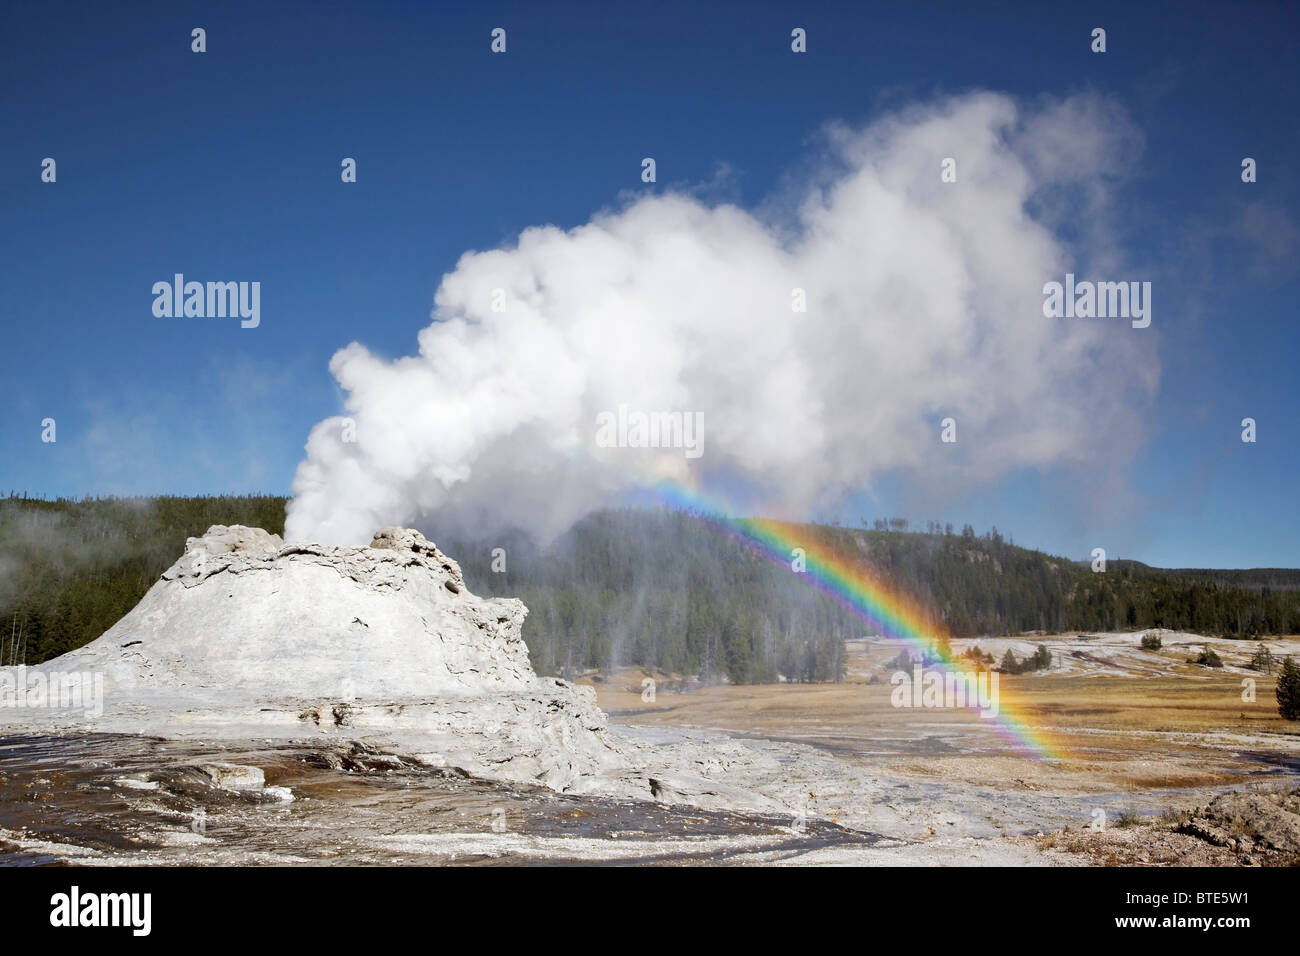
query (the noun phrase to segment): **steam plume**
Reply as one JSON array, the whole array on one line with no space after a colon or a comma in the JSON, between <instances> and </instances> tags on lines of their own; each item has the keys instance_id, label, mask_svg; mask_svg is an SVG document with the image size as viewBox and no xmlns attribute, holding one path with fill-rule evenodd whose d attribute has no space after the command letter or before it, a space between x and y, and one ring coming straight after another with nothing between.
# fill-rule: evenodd
<instances>
[{"instance_id":1,"label":"steam plume","mask_svg":"<svg viewBox=\"0 0 1300 956\"><path fill-rule=\"evenodd\" d=\"M347 394L346 413L314 427L294 481L287 526L289 539L363 544L380 525L477 521L522 527L545 537L657 476L699 481L776 514L803 516L897 469L952 488L991 480L1015 469L1099 461L1129 452L1140 438L1141 410L1155 386L1154 335L1118 321L1044 318L1042 286L1069 271L1121 270L1101 278L1132 279L1109 237L1111 184L1140 150L1140 138L1121 110L1091 94L1027 108L1002 95L977 93L908 109L858 130L832 126L825 135L826 152L789 215L756 213L675 193L644 197L567 232L547 225L525 230L514 247L465 254L437 290L432 324L419 333L419 354L386 362L355 342L335 354L329 367ZM691 461L678 449L598 448L596 416L619 408L704 414L704 455ZM958 443L941 444L939 422L956 419ZM957 182L941 183L940 163L956 159ZM806 290L807 312L792 311L794 289ZM345 416L355 422L355 442L344 441Z\"/></svg>"}]
</instances>

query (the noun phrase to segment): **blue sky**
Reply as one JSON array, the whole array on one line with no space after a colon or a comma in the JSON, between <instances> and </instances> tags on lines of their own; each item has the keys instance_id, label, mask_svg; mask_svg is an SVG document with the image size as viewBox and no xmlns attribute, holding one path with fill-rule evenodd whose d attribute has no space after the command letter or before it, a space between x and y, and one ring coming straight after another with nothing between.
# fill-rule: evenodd
<instances>
[{"instance_id":1,"label":"blue sky","mask_svg":"<svg viewBox=\"0 0 1300 956\"><path fill-rule=\"evenodd\" d=\"M638 185L640 157L656 156L661 186L712 183L721 163L732 171L715 196L751 208L776 192L828 120L860 124L896 105L980 87L1025 98L1093 89L1118 99L1147 139L1140 173L1126 186L1128 242L1180 287L1180 309L1158 319L1161 378L1145 442L1125 476L1126 506L1074 508L1074 499L1108 483L1083 475L1021 471L939 506L914 500L903 477L882 480L842 517L902 515L997 527L1020 543L1082 559L1099 543L1111 554L1168 566L1300 566L1297 288L1300 130L1295 58L1300 17L1294 4L1023 4L976 12L971 5L746 4L700 5L337 3L304 4L8 4L0 50L0 314L5 344L0 354L0 488L45 495L287 491L312 424L339 411L342 395L327 371L331 354L354 339L384 357L411 354L440 279L466 250L500 246L530 224L579 225ZM262 326L155 319L150 287L178 271L193 277L261 280ZM1108 29L1108 53L1093 56L1087 42L1094 25ZM790 27L807 28L809 54L789 54ZM508 55L489 54L489 31L508 29ZM339 183L341 157L358 158L356 186ZM1257 158L1259 182L1240 182L1241 157ZM206 28L208 53L190 53L190 29ZM1240 420L1257 419L1258 443L1240 442ZM41 443L41 419L57 419L58 443ZM57 183L39 181L44 156L57 160Z\"/></svg>"}]
</instances>

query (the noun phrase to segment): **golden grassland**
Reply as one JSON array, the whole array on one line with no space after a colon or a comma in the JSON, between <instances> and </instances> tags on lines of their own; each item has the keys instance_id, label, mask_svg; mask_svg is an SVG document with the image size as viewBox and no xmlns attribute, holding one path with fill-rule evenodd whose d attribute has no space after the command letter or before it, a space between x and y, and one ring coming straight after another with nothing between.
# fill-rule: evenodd
<instances>
[{"instance_id":1,"label":"golden grassland","mask_svg":"<svg viewBox=\"0 0 1300 956\"><path fill-rule=\"evenodd\" d=\"M998 676L1001 700L1052 748L1054 760L1016 752L976 711L956 708L911 709L895 707L880 653L857 646L849 663L850 678L842 683L690 686L630 667L595 682L599 703L614 723L682 728L708 728L829 747L852 758L876 762L902 772L996 786L1019 786L1081 792L1205 787L1241 782L1243 774L1267 771L1272 761L1300 759L1300 723L1282 720L1275 707L1274 677L1253 673L1255 700L1243 701L1243 673L1190 666L1180 650L1148 656L1166 669L1158 676L1120 676L1104 672ZM642 699L642 680L649 675L657 679L653 701ZM1240 657L1254 645L1231 648Z\"/></svg>"}]
</instances>

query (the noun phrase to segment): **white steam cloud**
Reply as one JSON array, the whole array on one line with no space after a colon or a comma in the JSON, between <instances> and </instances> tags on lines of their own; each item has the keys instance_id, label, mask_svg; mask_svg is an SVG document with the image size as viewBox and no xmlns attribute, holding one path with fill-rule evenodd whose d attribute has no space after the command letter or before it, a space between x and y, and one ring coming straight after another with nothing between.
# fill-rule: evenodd
<instances>
[{"instance_id":1,"label":"white steam cloud","mask_svg":"<svg viewBox=\"0 0 1300 956\"><path fill-rule=\"evenodd\" d=\"M643 198L572 230L529 228L512 248L466 253L437 289L434 322L419 334L419 355L387 362L355 342L334 355L330 369L347 394L346 413L314 427L294 481L286 532L289 539L364 544L381 525L452 522L524 527L544 537L660 476L692 478L768 513L798 517L867 487L883 473L904 469L931 486L964 487L1022 468L1086 464L1128 457L1140 438L1141 411L1156 386L1155 329L1133 330L1127 321L1044 318L1042 286L1070 272L1105 279L1136 279L1111 242L1111 185L1137 157L1141 140L1121 109L1091 94L1024 108L1005 96L978 93L909 109L859 130L829 129L827 154L788 216L762 215L676 193ZM703 414L704 455L690 460L678 449L598 448L596 416L619 408ZM939 422L949 416L958 422L957 444L941 444ZM957 161L957 183L941 183L941 160ZM806 290L807 312L792 311L794 289ZM344 441L345 417L355 421L355 441Z\"/></svg>"}]
</instances>

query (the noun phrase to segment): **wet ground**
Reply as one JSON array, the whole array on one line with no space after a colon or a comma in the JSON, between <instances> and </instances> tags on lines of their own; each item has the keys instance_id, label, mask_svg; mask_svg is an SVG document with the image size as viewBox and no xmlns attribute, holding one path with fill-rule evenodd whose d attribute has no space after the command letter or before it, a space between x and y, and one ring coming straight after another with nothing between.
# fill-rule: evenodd
<instances>
[{"instance_id":1,"label":"wet ground","mask_svg":"<svg viewBox=\"0 0 1300 956\"><path fill-rule=\"evenodd\" d=\"M93 864L307 864L324 865L592 863L655 864L721 863L759 851L767 863L796 858L825 849L889 845L879 837L819 820L671 808L651 803L561 795L545 789L494 784L373 752L277 745L253 750L124 736L86 735L71 738L11 737L0 740L0 865ZM262 768L266 787L234 792L215 786L201 768L214 762Z\"/></svg>"},{"instance_id":2,"label":"wet ground","mask_svg":"<svg viewBox=\"0 0 1300 956\"><path fill-rule=\"evenodd\" d=\"M487 782L352 743L230 745L99 734L68 737L0 737L0 865L471 865L847 863L886 864L1055 864L1080 861L1036 849L1026 836L1064 827L1075 831L1099 821L1134 820L1205 801L1210 791L1161 788L1067 796L1022 780L1010 788L886 776L841 781L842 800L858 807L855 814L812 804L805 817L663 806L653 802L560 794L544 788ZM1295 764L1271 754L1238 753L1257 768L1235 790L1296 780ZM799 759L782 755L778 772L788 790L831 784L833 779L804 752ZM241 791L214 784L214 766L257 767L265 776ZM634 736L675 737L670 731L623 728Z\"/></svg>"},{"instance_id":3,"label":"wet ground","mask_svg":"<svg viewBox=\"0 0 1300 956\"><path fill-rule=\"evenodd\" d=\"M963 711L911 711L892 707L886 682L712 687L661 695L647 707L638 671L599 685L600 701L625 751L668 783L668 795L711 807L771 806L770 814L667 806L655 802L560 794L540 787L493 783L353 746L336 736L316 743L265 742L228 744L101 734L70 737L0 736L0 865L133 864L467 865L788 863L1049 865L1084 862L1209 862L1160 833L1139 841L1144 826L1230 791L1280 792L1300 785L1300 738L1277 718L1267 687L1248 705L1236 674L1137 679L1107 674L1020 679L1013 689L1061 745L1059 756L1012 754L995 727ZM216 762L261 768L266 785L240 792L221 789L202 768ZM850 641L851 661L861 677L891 650Z\"/></svg>"}]
</instances>

